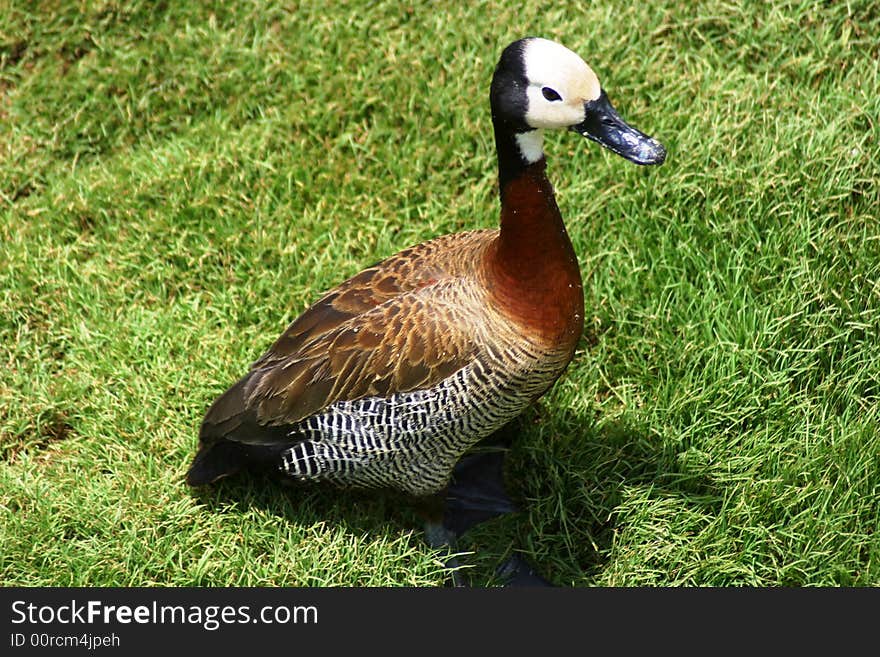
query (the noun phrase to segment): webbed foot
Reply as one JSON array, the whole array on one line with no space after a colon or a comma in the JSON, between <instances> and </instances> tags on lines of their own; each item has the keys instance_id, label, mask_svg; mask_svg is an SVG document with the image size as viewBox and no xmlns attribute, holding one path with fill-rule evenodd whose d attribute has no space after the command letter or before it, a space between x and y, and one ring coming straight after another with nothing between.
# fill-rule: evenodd
<instances>
[{"instance_id":1,"label":"webbed foot","mask_svg":"<svg viewBox=\"0 0 880 657\"><path fill-rule=\"evenodd\" d=\"M533 568L525 559L515 553L497 569L496 576L503 582L501 586L512 587L552 587L554 585L537 573Z\"/></svg>"},{"instance_id":2,"label":"webbed foot","mask_svg":"<svg viewBox=\"0 0 880 657\"><path fill-rule=\"evenodd\" d=\"M453 585L457 587L470 585L459 561L454 554L457 540L469 529L490 519L519 510L506 492L503 477L504 450L496 450L471 453L462 458L456 466L443 500L442 522L428 521L425 528L427 542L433 547L445 547L451 555L446 562ZM495 572L503 586L553 586L542 577L520 555L513 555Z\"/></svg>"}]
</instances>

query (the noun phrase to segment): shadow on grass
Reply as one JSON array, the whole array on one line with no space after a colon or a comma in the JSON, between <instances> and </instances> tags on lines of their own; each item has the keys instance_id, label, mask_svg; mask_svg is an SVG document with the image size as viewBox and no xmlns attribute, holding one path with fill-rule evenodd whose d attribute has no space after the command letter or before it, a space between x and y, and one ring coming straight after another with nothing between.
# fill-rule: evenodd
<instances>
[{"instance_id":1,"label":"shadow on grass","mask_svg":"<svg viewBox=\"0 0 880 657\"><path fill-rule=\"evenodd\" d=\"M554 417L544 422L539 419L532 423L545 426L525 430L524 440L514 444L509 460L508 478L511 491L524 511L517 530L518 541L534 563L554 582L579 586L591 585L607 566L618 527L618 509L630 489L642 488L641 494L660 499L673 498L704 513L715 515L721 511L724 493L698 466L692 467L681 455L683 448L659 437L648 428L627 420L598 423L596 419L573 414L569 417Z\"/></svg>"},{"instance_id":2,"label":"shadow on grass","mask_svg":"<svg viewBox=\"0 0 880 657\"><path fill-rule=\"evenodd\" d=\"M323 523L342 528L354 534L376 535L401 532L413 529L420 530L421 526L414 508L404 497L391 491L343 490L327 484L292 484L265 474L245 472L210 486L193 489L192 494L212 512L241 514L251 508L284 519L288 522L307 527Z\"/></svg>"},{"instance_id":3,"label":"shadow on grass","mask_svg":"<svg viewBox=\"0 0 880 657\"><path fill-rule=\"evenodd\" d=\"M530 410L490 439L491 444L509 445L505 474L508 490L521 512L491 520L467 532L460 542L460 550L473 553L464 557L473 585L498 585L495 571L512 552L520 552L547 578L560 585L590 585L606 565L615 538L617 509L629 486L649 487L651 496L680 498L712 514L718 511L723 500L719 490L708 478L686 467L671 448L646 428L624 421L596 423L594 417L552 417L544 423ZM252 507L302 527L326 524L356 535L389 536L411 531L421 538L424 520L414 499L392 491L343 490L327 484L290 484L265 474L245 473L193 491L196 498L213 512L241 514Z\"/></svg>"}]
</instances>

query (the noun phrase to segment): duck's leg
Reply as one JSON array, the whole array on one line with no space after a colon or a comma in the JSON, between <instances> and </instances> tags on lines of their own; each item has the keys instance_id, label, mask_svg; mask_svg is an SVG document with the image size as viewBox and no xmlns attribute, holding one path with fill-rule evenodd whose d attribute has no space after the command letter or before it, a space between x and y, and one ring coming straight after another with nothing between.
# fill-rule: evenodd
<instances>
[{"instance_id":1,"label":"duck's leg","mask_svg":"<svg viewBox=\"0 0 880 657\"><path fill-rule=\"evenodd\" d=\"M426 524L426 536L429 543L435 546L445 545L453 550L458 538L471 528L490 519L519 510L505 491L503 476L504 451L496 450L470 454L462 458L454 469L450 483L445 492L445 502L441 521ZM514 555L499 568L498 573L507 586L552 586L549 582L540 577L528 563L518 555ZM452 570L454 586L466 585L464 575L458 569L457 561L453 556L448 564Z\"/></svg>"},{"instance_id":2,"label":"duck's leg","mask_svg":"<svg viewBox=\"0 0 880 657\"><path fill-rule=\"evenodd\" d=\"M519 510L506 492L503 479L504 451L494 450L469 454L463 457L454 468L450 483L446 489L443 525L456 536L461 536L470 528L493 518Z\"/></svg>"},{"instance_id":3,"label":"duck's leg","mask_svg":"<svg viewBox=\"0 0 880 657\"><path fill-rule=\"evenodd\" d=\"M456 556L458 535L446 526L444 520L446 500L445 491L436 495L420 498L416 502L416 507L425 520L424 530L426 543L433 548L447 551L447 556L444 564L446 569L449 573L452 587L469 587L469 581L461 569L461 565Z\"/></svg>"}]
</instances>

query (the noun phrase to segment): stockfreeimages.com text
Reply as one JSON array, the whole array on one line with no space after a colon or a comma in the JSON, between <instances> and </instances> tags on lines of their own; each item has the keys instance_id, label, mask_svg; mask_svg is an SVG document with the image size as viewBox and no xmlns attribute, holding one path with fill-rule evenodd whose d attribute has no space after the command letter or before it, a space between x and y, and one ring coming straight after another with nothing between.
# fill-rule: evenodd
<instances>
[{"instance_id":1,"label":"stockfreeimages.com text","mask_svg":"<svg viewBox=\"0 0 880 657\"><path fill-rule=\"evenodd\" d=\"M146 605L108 605L99 600L90 600L83 603L75 600L59 605L38 605L20 600L12 602L12 624L99 624L180 624L201 625L205 630L213 631L225 624L244 624L251 623L274 624L318 624L318 609L312 605L292 606L264 606L254 612L250 606L214 605L162 605L155 601Z\"/></svg>"}]
</instances>

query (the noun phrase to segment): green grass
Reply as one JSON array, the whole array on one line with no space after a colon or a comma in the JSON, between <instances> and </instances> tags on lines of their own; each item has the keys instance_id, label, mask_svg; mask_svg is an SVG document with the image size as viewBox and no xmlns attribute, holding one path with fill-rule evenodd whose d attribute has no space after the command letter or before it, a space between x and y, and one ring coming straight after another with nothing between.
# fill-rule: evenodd
<instances>
[{"instance_id":1,"label":"green grass","mask_svg":"<svg viewBox=\"0 0 880 657\"><path fill-rule=\"evenodd\" d=\"M212 13L200 3L11 1L0 14L0 582L10 585L440 585L441 556L424 545L415 513L380 496L320 489L290 490L243 478L194 495L182 482L206 408L318 293L396 250L439 234L496 224L495 160L486 92L500 48L526 33L556 38L587 58L625 118L665 143L671 155L661 168L640 169L567 132L547 138L550 171L585 277L587 328L576 359L554 389L523 417L509 461L510 484L526 511L479 527L462 545L476 582L491 582L493 568L518 549L561 585L880 585L880 13L875 2L648 2L478 3L444 12L436 4L380 2L233 3Z\"/></svg>"}]
</instances>

